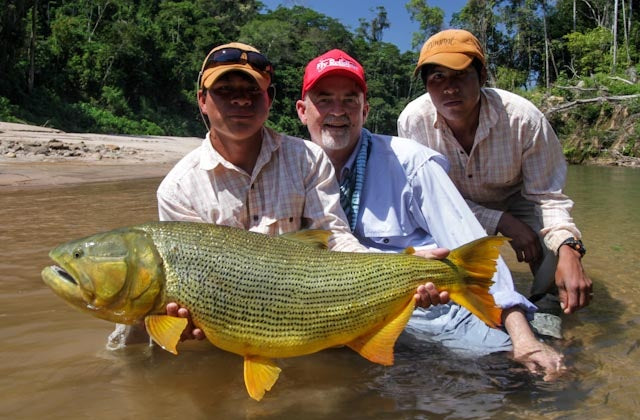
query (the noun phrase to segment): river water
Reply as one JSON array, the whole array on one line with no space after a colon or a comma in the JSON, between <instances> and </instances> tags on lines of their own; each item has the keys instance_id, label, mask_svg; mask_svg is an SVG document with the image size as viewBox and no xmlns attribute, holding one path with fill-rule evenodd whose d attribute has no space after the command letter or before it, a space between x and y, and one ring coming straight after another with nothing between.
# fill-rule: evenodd
<instances>
[{"instance_id":1,"label":"river water","mask_svg":"<svg viewBox=\"0 0 640 420\"><path fill-rule=\"evenodd\" d=\"M46 253L61 242L117 227L156 219L155 191L160 179L130 181L0 193L0 356L0 412L4 418L93 419L121 418L258 419L314 419L318 418L357 419L560 418L568 419L637 417L640 410L640 294L638 246L640 242L640 170L620 168L570 167L567 190L576 203L573 215L584 236L588 251L584 264L594 283L595 298L591 306L564 319L565 339L552 344L565 353L569 372L559 380L548 384L526 372L502 353L472 360L458 357L433 344L402 340L396 346L396 364L390 368L372 364L348 349L332 349L308 356L277 361L283 372L273 390L259 404L248 397L244 389L241 358L214 348L207 342L181 343L178 357L152 346L139 345L115 352L106 350L104 344L113 324L87 316L66 305L41 282L40 270L51 263ZM519 288L529 279L525 269L513 267ZM505 248L508 263L514 265L509 248Z\"/></svg>"}]
</instances>

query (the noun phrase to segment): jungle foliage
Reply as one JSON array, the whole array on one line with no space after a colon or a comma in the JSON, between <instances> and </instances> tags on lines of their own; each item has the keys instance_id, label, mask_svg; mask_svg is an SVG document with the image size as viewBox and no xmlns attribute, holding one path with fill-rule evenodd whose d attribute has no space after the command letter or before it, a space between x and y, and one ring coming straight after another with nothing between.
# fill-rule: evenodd
<instances>
[{"instance_id":1,"label":"jungle foliage","mask_svg":"<svg viewBox=\"0 0 640 420\"><path fill-rule=\"evenodd\" d=\"M372 131L395 134L397 117L408 101L423 93L422 82L412 76L419 49L426 38L444 27L465 28L475 33L486 48L490 70L489 84L524 94L542 108L552 108L547 99L560 97L564 102L601 96L631 95L631 113L639 109L637 76L640 53L639 0L469 0L446 26L442 9L428 5L427 0L409 0L405 7L421 29L413 35L414 50L401 52L395 45L384 42L384 31L392 25L383 7L364 11L358 28L351 30L337 20L301 6L268 10L260 1L212 0L0 0L0 119L55 127L67 131L84 132L202 136L204 130L196 105L196 78L203 58L214 45L237 40L254 45L269 57L275 66L277 92L269 123L274 129L307 138L306 129L298 122L294 104L299 97L303 68L310 59L327 50L339 47L359 59L367 72L371 110L367 125ZM589 104L585 112L576 112L575 118L552 118L562 131L572 126L597 122L610 104L606 101ZM634 142L624 150L633 156L638 146Z\"/></svg>"}]
</instances>

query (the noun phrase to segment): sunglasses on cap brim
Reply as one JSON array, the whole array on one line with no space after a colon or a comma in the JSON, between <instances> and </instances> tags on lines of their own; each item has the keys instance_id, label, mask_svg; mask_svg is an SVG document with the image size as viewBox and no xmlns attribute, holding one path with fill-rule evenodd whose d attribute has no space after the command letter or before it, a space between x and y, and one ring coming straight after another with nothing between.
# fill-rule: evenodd
<instances>
[{"instance_id":1,"label":"sunglasses on cap brim","mask_svg":"<svg viewBox=\"0 0 640 420\"><path fill-rule=\"evenodd\" d=\"M251 51L247 51L236 48L226 48L214 52L209 55L203 68L203 71L208 68L212 67L219 64L225 64L246 63L250 65L255 69L262 72L267 72L271 75L273 75L273 66L265 56L259 53Z\"/></svg>"}]
</instances>

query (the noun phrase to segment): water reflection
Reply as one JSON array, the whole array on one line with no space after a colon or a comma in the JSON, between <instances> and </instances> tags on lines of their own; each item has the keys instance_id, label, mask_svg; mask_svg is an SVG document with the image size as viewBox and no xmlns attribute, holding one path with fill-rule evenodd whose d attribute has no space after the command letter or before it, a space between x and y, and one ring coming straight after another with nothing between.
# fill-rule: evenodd
<instances>
[{"instance_id":1,"label":"water reflection","mask_svg":"<svg viewBox=\"0 0 640 420\"><path fill-rule=\"evenodd\" d=\"M565 320L566 340L560 343L572 372L557 382L547 383L526 373L521 366L498 354L472 360L460 357L432 344L413 341L404 336L396 347L396 364L390 368L372 364L348 349L334 349L301 358L279 360L283 372L276 386L260 404L249 399L244 389L241 358L200 342L182 343L178 358L155 347L137 346L113 353L104 349L105 339L113 326L106 322L86 316L67 306L40 281L40 270L51 263L46 253L58 243L113 228L157 219L155 195L158 179L4 193L0 194L0 216L4 222L0 234L0 305L2 354L0 411L10 418L109 418L113 417L258 418L298 419L303 418L405 419L422 418L490 418L505 415L509 418L585 417L608 418L635 415L640 407L638 376L640 372L639 289L635 276L640 268L635 249L640 233L636 209L640 201L640 172L628 169L571 167L568 191L576 202L574 217L584 234L588 250L585 265L595 284L596 304ZM520 286L529 282L529 274L519 266L515 272Z\"/></svg>"}]
</instances>

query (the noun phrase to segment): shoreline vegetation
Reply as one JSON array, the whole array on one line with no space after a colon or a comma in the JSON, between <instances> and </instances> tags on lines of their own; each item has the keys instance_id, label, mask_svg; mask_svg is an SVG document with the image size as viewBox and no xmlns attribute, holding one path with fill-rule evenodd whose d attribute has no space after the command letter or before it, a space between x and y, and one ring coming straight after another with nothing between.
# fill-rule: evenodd
<instances>
[{"instance_id":1,"label":"shoreline vegetation","mask_svg":"<svg viewBox=\"0 0 640 420\"><path fill-rule=\"evenodd\" d=\"M276 94L267 124L277 131L304 138L309 135L295 114L295 101L299 99L302 73L309 59L337 47L356 57L366 70L367 98L371 106L365 127L373 132L395 134L397 117L409 102L425 92L420 77L412 77L422 44L434 33L445 28L467 29L478 37L487 57L488 87L504 89L527 98L548 117L561 142L568 163L640 167L640 9L629 0L606 0L538 2L489 2L465 1L446 23L444 10L423 0L402 1L412 21L419 24L410 49L405 51L384 40L385 32L395 23L382 5L362 12L358 27L350 28L337 19L300 5L278 6L271 10L258 0L184 0L165 2L82 1L46 2L0 0L0 107L0 121L55 128L70 133L127 133L140 141L121 145L106 136L102 146L87 139L67 145L61 131L52 143L33 140L31 145L4 134L0 154L1 162L47 162L55 160L98 163L99 167L132 161L144 166L153 160L149 150L134 144L170 136L174 139L203 134L196 98L196 82L203 58L212 47L237 40L263 51L275 68Z\"/></svg>"}]
</instances>

